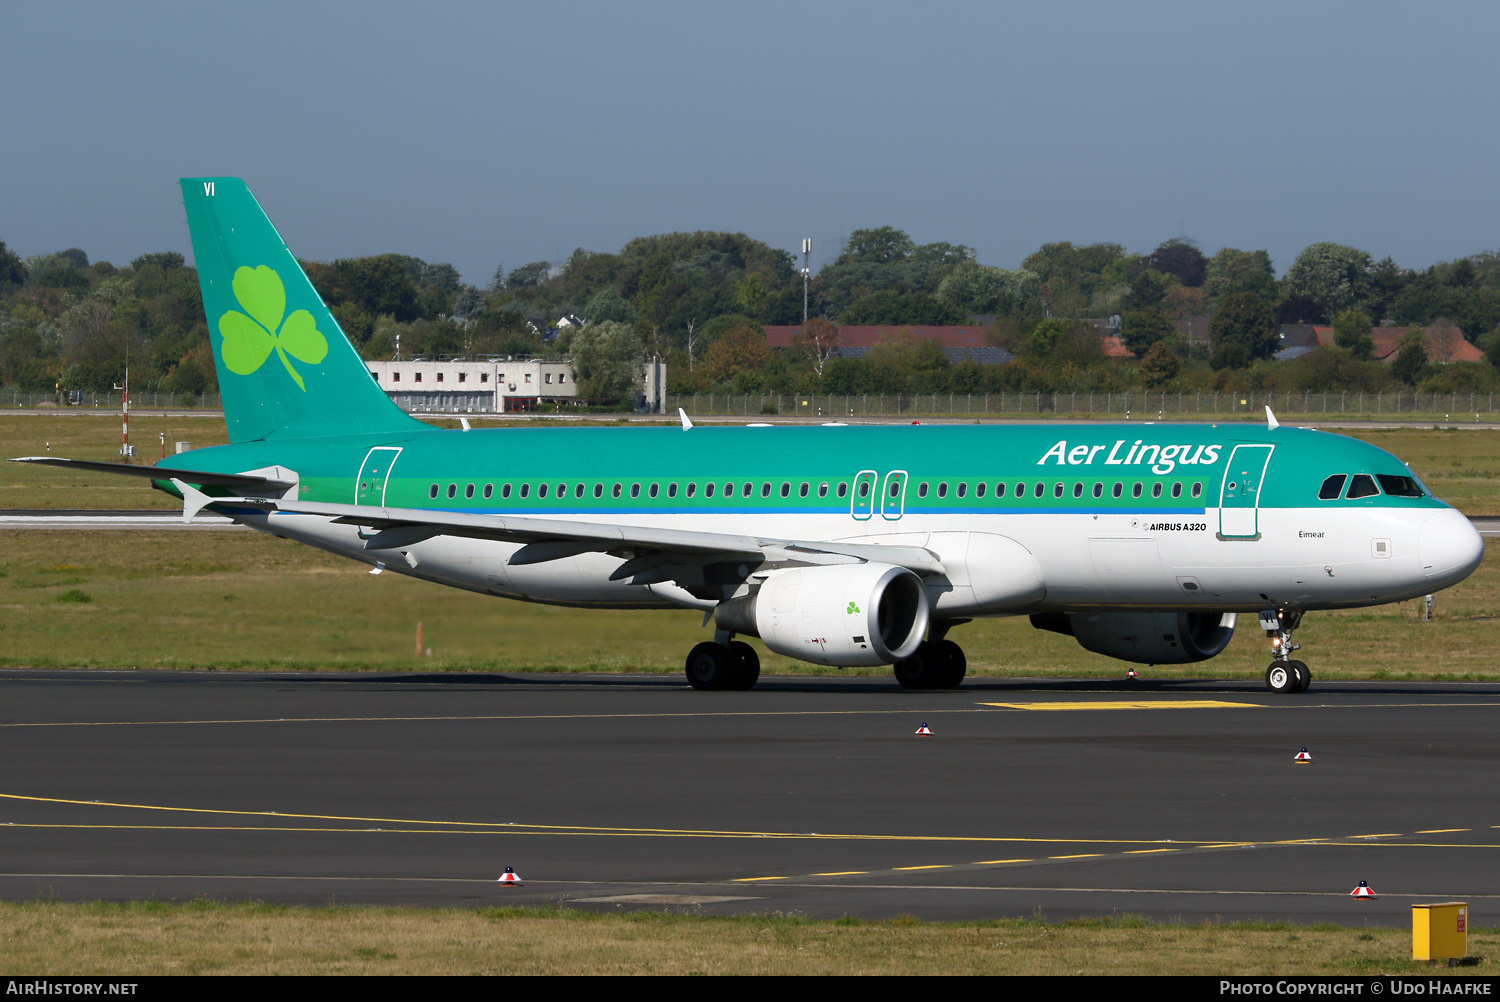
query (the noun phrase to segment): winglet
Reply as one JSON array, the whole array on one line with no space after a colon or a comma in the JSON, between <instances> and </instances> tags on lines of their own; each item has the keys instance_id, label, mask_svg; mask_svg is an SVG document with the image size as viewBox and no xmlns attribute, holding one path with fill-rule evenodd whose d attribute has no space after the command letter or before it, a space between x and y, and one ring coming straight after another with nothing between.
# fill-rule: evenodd
<instances>
[{"instance_id":1,"label":"winglet","mask_svg":"<svg viewBox=\"0 0 1500 1002\"><path fill-rule=\"evenodd\" d=\"M1268 404L1265 408L1268 426L1268 430L1273 430L1279 427L1279 422Z\"/></svg>"},{"instance_id":2,"label":"winglet","mask_svg":"<svg viewBox=\"0 0 1500 1002\"><path fill-rule=\"evenodd\" d=\"M203 508L212 503L215 499L198 490L185 482L176 478L171 478L171 482L182 494L184 501L184 508L183 523L190 522Z\"/></svg>"},{"instance_id":3,"label":"winglet","mask_svg":"<svg viewBox=\"0 0 1500 1002\"><path fill-rule=\"evenodd\" d=\"M684 409L680 407L678 408L683 430L685 431L694 427L692 422L686 414Z\"/></svg>"}]
</instances>

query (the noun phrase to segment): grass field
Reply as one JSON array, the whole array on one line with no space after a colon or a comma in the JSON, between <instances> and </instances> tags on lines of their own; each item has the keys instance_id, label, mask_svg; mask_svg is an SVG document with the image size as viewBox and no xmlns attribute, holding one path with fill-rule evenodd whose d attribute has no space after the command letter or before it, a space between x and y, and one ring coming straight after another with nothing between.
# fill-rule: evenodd
<instances>
[{"instance_id":1,"label":"grass field","mask_svg":"<svg viewBox=\"0 0 1500 1002\"><path fill-rule=\"evenodd\" d=\"M387 573L371 577L362 566L297 544L252 533L9 531L0 533L0 665L33 666L432 670L680 671L685 651L706 636L699 613L563 609L487 598ZM1298 636L1318 678L1500 678L1492 652L1495 620L1500 618L1500 564L1492 553L1471 579L1439 596L1435 622L1421 622L1418 603L1309 616ZM1471 512L1490 512L1500 470L1500 432L1397 430L1366 433L1365 437L1407 458L1433 489ZM1122 664L1084 651L1068 638L1034 629L1023 619L980 621L955 631L975 675L1119 677ZM131 507L169 506L170 499L134 481L9 464L0 469L0 507ZM0 455L40 453L50 441L55 454L109 459L119 426L100 418L0 416ZM1206 665L1151 668L1150 676L1260 678L1267 661L1267 642L1253 628L1240 630L1225 654ZM222 423L201 417L134 421L137 438L154 440L159 431L203 445L223 440ZM832 672L764 652L766 672ZM417 624L433 656L416 656Z\"/></svg>"},{"instance_id":2,"label":"grass field","mask_svg":"<svg viewBox=\"0 0 1500 1002\"><path fill-rule=\"evenodd\" d=\"M273 974L702 974L1349 975L1493 975L1500 930L1472 929L1469 965L1449 970L1410 960L1410 930L1269 924L1191 926L1153 923L1134 918L1054 923L1034 919L936 924L903 919L885 922L817 921L777 915L722 918L652 912L602 915L564 910L494 908L473 910L278 907L254 904L185 903L71 904L42 902L0 904L0 972L10 976L62 970L74 975Z\"/></svg>"}]
</instances>

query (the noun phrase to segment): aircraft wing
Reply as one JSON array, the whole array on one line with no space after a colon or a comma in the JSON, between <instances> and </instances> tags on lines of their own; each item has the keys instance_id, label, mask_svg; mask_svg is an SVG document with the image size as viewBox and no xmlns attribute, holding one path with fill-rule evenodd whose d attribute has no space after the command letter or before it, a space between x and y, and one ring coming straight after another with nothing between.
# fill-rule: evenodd
<instances>
[{"instance_id":1,"label":"aircraft wing","mask_svg":"<svg viewBox=\"0 0 1500 1002\"><path fill-rule=\"evenodd\" d=\"M242 474L231 474L163 468L122 463L90 461L44 456L15 458L9 461L54 466L68 469L119 474L155 480L181 479L189 483L205 486L233 487L242 491L284 491L296 485L296 481L284 481L266 477Z\"/></svg>"},{"instance_id":2,"label":"aircraft wing","mask_svg":"<svg viewBox=\"0 0 1500 1002\"><path fill-rule=\"evenodd\" d=\"M666 528L544 518L252 498L209 498L174 478L174 482L184 494L188 516L209 505L232 517L234 507L250 507L276 515L318 517L375 530L365 543L366 550L399 549L439 535L491 539L523 544L508 562L514 565L539 563L591 552L607 552L627 559L610 578L644 584L681 578L683 566L726 560L742 560L764 570L771 566L866 562L890 563L926 575L946 573L934 553L920 547L803 540Z\"/></svg>"}]
</instances>

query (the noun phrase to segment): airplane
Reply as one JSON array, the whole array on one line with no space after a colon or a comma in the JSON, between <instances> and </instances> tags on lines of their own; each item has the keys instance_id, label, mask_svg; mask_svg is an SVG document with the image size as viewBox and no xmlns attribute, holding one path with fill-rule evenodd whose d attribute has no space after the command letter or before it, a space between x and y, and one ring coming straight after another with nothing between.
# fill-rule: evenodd
<instances>
[{"instance_id":1,"label":"airplane","mask_svg":"<svg viewBox=\"0 0 1500 1002\"><path fill-rule=\"evenodd\" d=\"M1279 425L1268 407L1266 424L1088 423L695 427L681 411L681 427L438 430L401 411L378 385L246 185L234 177L180 180L231 444L171 456L152 467L31 456L18 461L137 475L183 501L185 521L207 508L260 531L423 580L511 599L581 607L694 609L716 632L686 655L686 679L699 690L750 689L761 671L750 636L787 658L839 667L892 665L899 684L916 690L956 688L966 675L966 656L949 631L978 617L1027 616L1034 627L1071 636L1085 649L1133 664L1204 662L1226 649L1241 614L1254 614L1273 646L1265 684L1274 693L1304 692L1312 679L1292 635L1308 611L1380 605L1426 595L1464 580L1482 561L1483 542L1466 517L1437 499L1395 455L1355 439Z\"/></svg>"}]
</instances>

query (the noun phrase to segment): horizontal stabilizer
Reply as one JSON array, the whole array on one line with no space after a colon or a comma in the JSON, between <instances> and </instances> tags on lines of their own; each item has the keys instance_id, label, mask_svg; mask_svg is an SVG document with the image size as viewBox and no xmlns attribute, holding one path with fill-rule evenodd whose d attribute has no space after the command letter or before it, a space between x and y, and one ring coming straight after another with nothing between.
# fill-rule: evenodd
<instances>
[{"instance_id":1,"label":"horizontal stabilizer","mask_svg":"<svg viewBox=\"0 0 1500 1002\"><path fill-rule=\"evenodd\" d=\"M262 491L279 494L296 485L296 481L283 481L257 476L219 473L117 463L79 460L49 457L20 457L9 461L55 466L69 469L118 474L154 480L170 480L174 478L197 485L231 487L244 491Z\"/></svg>"}]
</instances>

